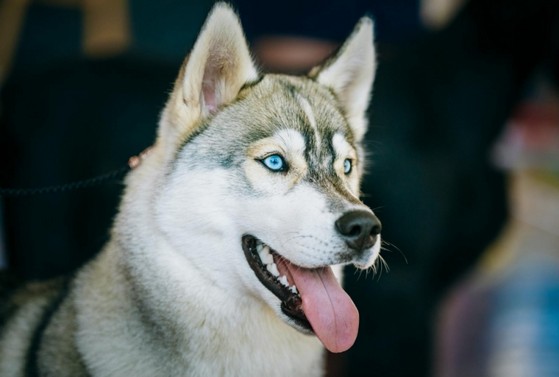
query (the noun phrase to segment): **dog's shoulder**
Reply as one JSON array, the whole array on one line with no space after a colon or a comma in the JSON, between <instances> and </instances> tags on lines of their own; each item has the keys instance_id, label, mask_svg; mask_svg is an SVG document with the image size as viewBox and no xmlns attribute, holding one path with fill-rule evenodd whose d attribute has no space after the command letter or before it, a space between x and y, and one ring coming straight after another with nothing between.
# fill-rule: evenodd
<instances>
[{"instance_id":1,"label":"dog's shoulder","mask_svg":"<svg viewBox=\"0 0 559 377\"><path fill-rule=\"evenodd\" d=\"M15 306L12 299L11 299L15 292L23 286L23 282L14 275L6 270L2 270L0 273L0 332L2 331L2 327L6 322L8 318L13 311Z\"/></svg>"},{"instance_id":2,"label":"dog's shoulder","mask_svg":"<svg viewBox=\"0 0 559 377\"><path fill-rule=\"evenodd\" d=\"M0 271L0 333L2 333L3 329L14 315L19 310L28 306L36 306L40 307L39 312L46 312L50 306L55 305L55 302L65 289L69 278L64 277L42 281L37 281L29 282L18 278L8 271Z\"/></svg>"},{"instance_id":3,"label":"dog's shoulder","mask_svg":"<svg viewBox=\"0 0 559 377\"><path fill-rule=\"evenodd\" d=\"M16 371L25 371L25 375L38 375L40 369L39 364L39 354L47 339L44 335L51 324L53 319L67 296L70 277L64 277L42 281L26 282L16 278L8 272L2 271L0 275L0 360L4 361L8 358L12 359L11 366L3 364L0 374L12 375Z\"/></svg>"}]
</instances>

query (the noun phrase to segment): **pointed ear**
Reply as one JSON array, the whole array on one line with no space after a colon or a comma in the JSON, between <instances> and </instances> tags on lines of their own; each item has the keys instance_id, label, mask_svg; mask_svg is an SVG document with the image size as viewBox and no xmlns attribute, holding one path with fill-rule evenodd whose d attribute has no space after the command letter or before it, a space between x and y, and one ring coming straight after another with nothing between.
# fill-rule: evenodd
<instances>
[{"instance_id":1,"label":"pointed ear","mask_svg":"<svg viewBox=\"0 0 559 377\"><path fill-rule=\"evenodd\" d=\"M309 75L314 78L320 83L332 89L337 96L347 116L357 141L361 141L367 129L367 123L365 118L376 69L376 60L373 39L373 21L368 17L363 17L356 26L353 32L338 51L323 64L312 69Z\"/></svg>"},{"instance_id":2,"label":"pointed ear","mask_svg":"<svg viewBox=\"0 0 559 377\"><path fill-rule=\"evenodd\" d=\"M230 6L224 3L217 3L211 11L190 54L185 60L175 84L173 92L167 104L161 120L160 133L170 133L172 137L183 139L193 131L199 119L215 113L220 107L229 103L235 99L244 84L258 79L259 74L253 63L239 19ZM165 127L174 129L165 131Z\"/></svg>"}]
</instances>

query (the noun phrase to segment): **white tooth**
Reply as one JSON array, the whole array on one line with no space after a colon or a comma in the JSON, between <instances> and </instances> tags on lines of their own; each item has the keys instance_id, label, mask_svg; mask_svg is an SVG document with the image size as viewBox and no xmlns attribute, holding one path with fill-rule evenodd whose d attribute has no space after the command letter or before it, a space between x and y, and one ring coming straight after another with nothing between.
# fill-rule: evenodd
<instances>
[{"instance_id":1,"label":"white tooth","mask_svg":"<svg viewBox=\"0 0 559 377\"><path fill-rule=\"evenodd\" d=\"M267 270L273 275L275 276L279 276L279 272L275 263L271 263L266 265Z\"/></svg>"},{"instance_id":2,"label":"white tooth","mask_svg":"<svg viewBox=\"0 0 559 377\"><path fill-rule=\"evenodd\" d=\"M289 287L288 281L286 276L283 275L279 277L278 281L283 285L287 287Z\"/></svg>"},{"instance_id":3,"label":"white tooth","mask_svg":"<svg viewBox=\"0 0 559 377\"><path fill-rule=\"evenodd\" d=\"M269 251L270 249L267 247L265 247L259 254L261 260L263 264L268 264L273 263L273 258Z\"/></svg>"},{"instance_id":4,"label":"white tooth","mask_svg":"<svg viewBox=\"0 0 559 377\"><path fill-rule=\"evenodd\" d=\"M261 252L263 248L263 244L260 242L258 242L256 246L256 249L259 254Z\"/></svg>"},{"instance_id":5,"label":"white tooth","mask_svg":"<svg viewBox=\"0 0 559 377\"><path fill-rule=\"evenodd\" d=\"M292 293L297 294L298 294L298 290L297 290L296 286L292 285L294 286L290 286L289 289L290 289Z\"/></svg>"},{"instance_id":6,"label":"white tooth","mask_svg":"<svg viewBox=\"0 0 559 377\"><path fill-rule=\"evenodd\" d=\"M268 253L269 254L266 254L263 260L264 265L265 264L269 264L274 263L274 260L272 255Z\"/></svg>"}]
</instances>

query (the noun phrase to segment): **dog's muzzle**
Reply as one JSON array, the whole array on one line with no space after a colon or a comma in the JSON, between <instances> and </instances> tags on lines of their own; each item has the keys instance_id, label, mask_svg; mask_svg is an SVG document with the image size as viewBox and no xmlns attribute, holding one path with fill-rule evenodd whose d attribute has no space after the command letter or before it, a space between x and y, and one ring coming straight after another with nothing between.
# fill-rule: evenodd
<instances>
[{"instance_id":1,"label":"dog's muzzle","mask_svg":"<svg viewBox=\"0 0 559 377\"><path fill-rule=\"evenodd\" d=\"M353 344L357 335L359 319L358 311L350 298L340 285L329 265L320 266L315 268L307 268L294 264L253 235L245 234L242 238L242 248L249 265L262 284L281 301L280 310L288 319L289 324L306 334L314 332L330 352L343 352ZM371 211L359 210L345 212L335 223L335 227L341 239L346 243L348 250L342 258L347 262L352 262L359 267L361 260L368 260L362 265L366 267L373 255L371 250L380 240L381 223Z\"/></svg>"}]
</instances>

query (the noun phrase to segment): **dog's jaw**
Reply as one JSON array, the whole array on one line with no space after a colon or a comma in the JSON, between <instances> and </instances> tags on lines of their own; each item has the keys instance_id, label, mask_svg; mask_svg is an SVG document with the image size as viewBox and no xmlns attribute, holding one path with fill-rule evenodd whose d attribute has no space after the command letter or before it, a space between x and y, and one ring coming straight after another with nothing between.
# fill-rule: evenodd
<instances>
[{"instance_id":1,"label":"dog's jaw","mask_svg":"<svg viewBox=\"0 0 559 377\"><path fill-rule=\"evenodd\" d=\"M324 266L310 269L295 265L251 235L245 235L242 239L242 244L246 259L259 281L281 301L280 308L286 322L298 330L306 334L315 333L329 351L334 352L343 352L350 348L355 341L357 335L359 320L359 314L353 302L342 288L334 275L331 266Z\"/></svg>"},{"instance_id":2,"label":"dog's jaw","mask_svg":"<svg viewBox=\"0 0 559 377\"><path fill-rule=\"evenodd\" d=\"M259 240L252 236L245 234L242 238L242 245L245 256L249 264L259 281L281 301L281 309L283 313L289 317L290 324L298 330L306 334L313 334L312 328L305 315L302 309L302 301L296 287L290 283L286 275L281 275L277 267L278 254L273 251Z\"/></svg>"}]
</instances>

